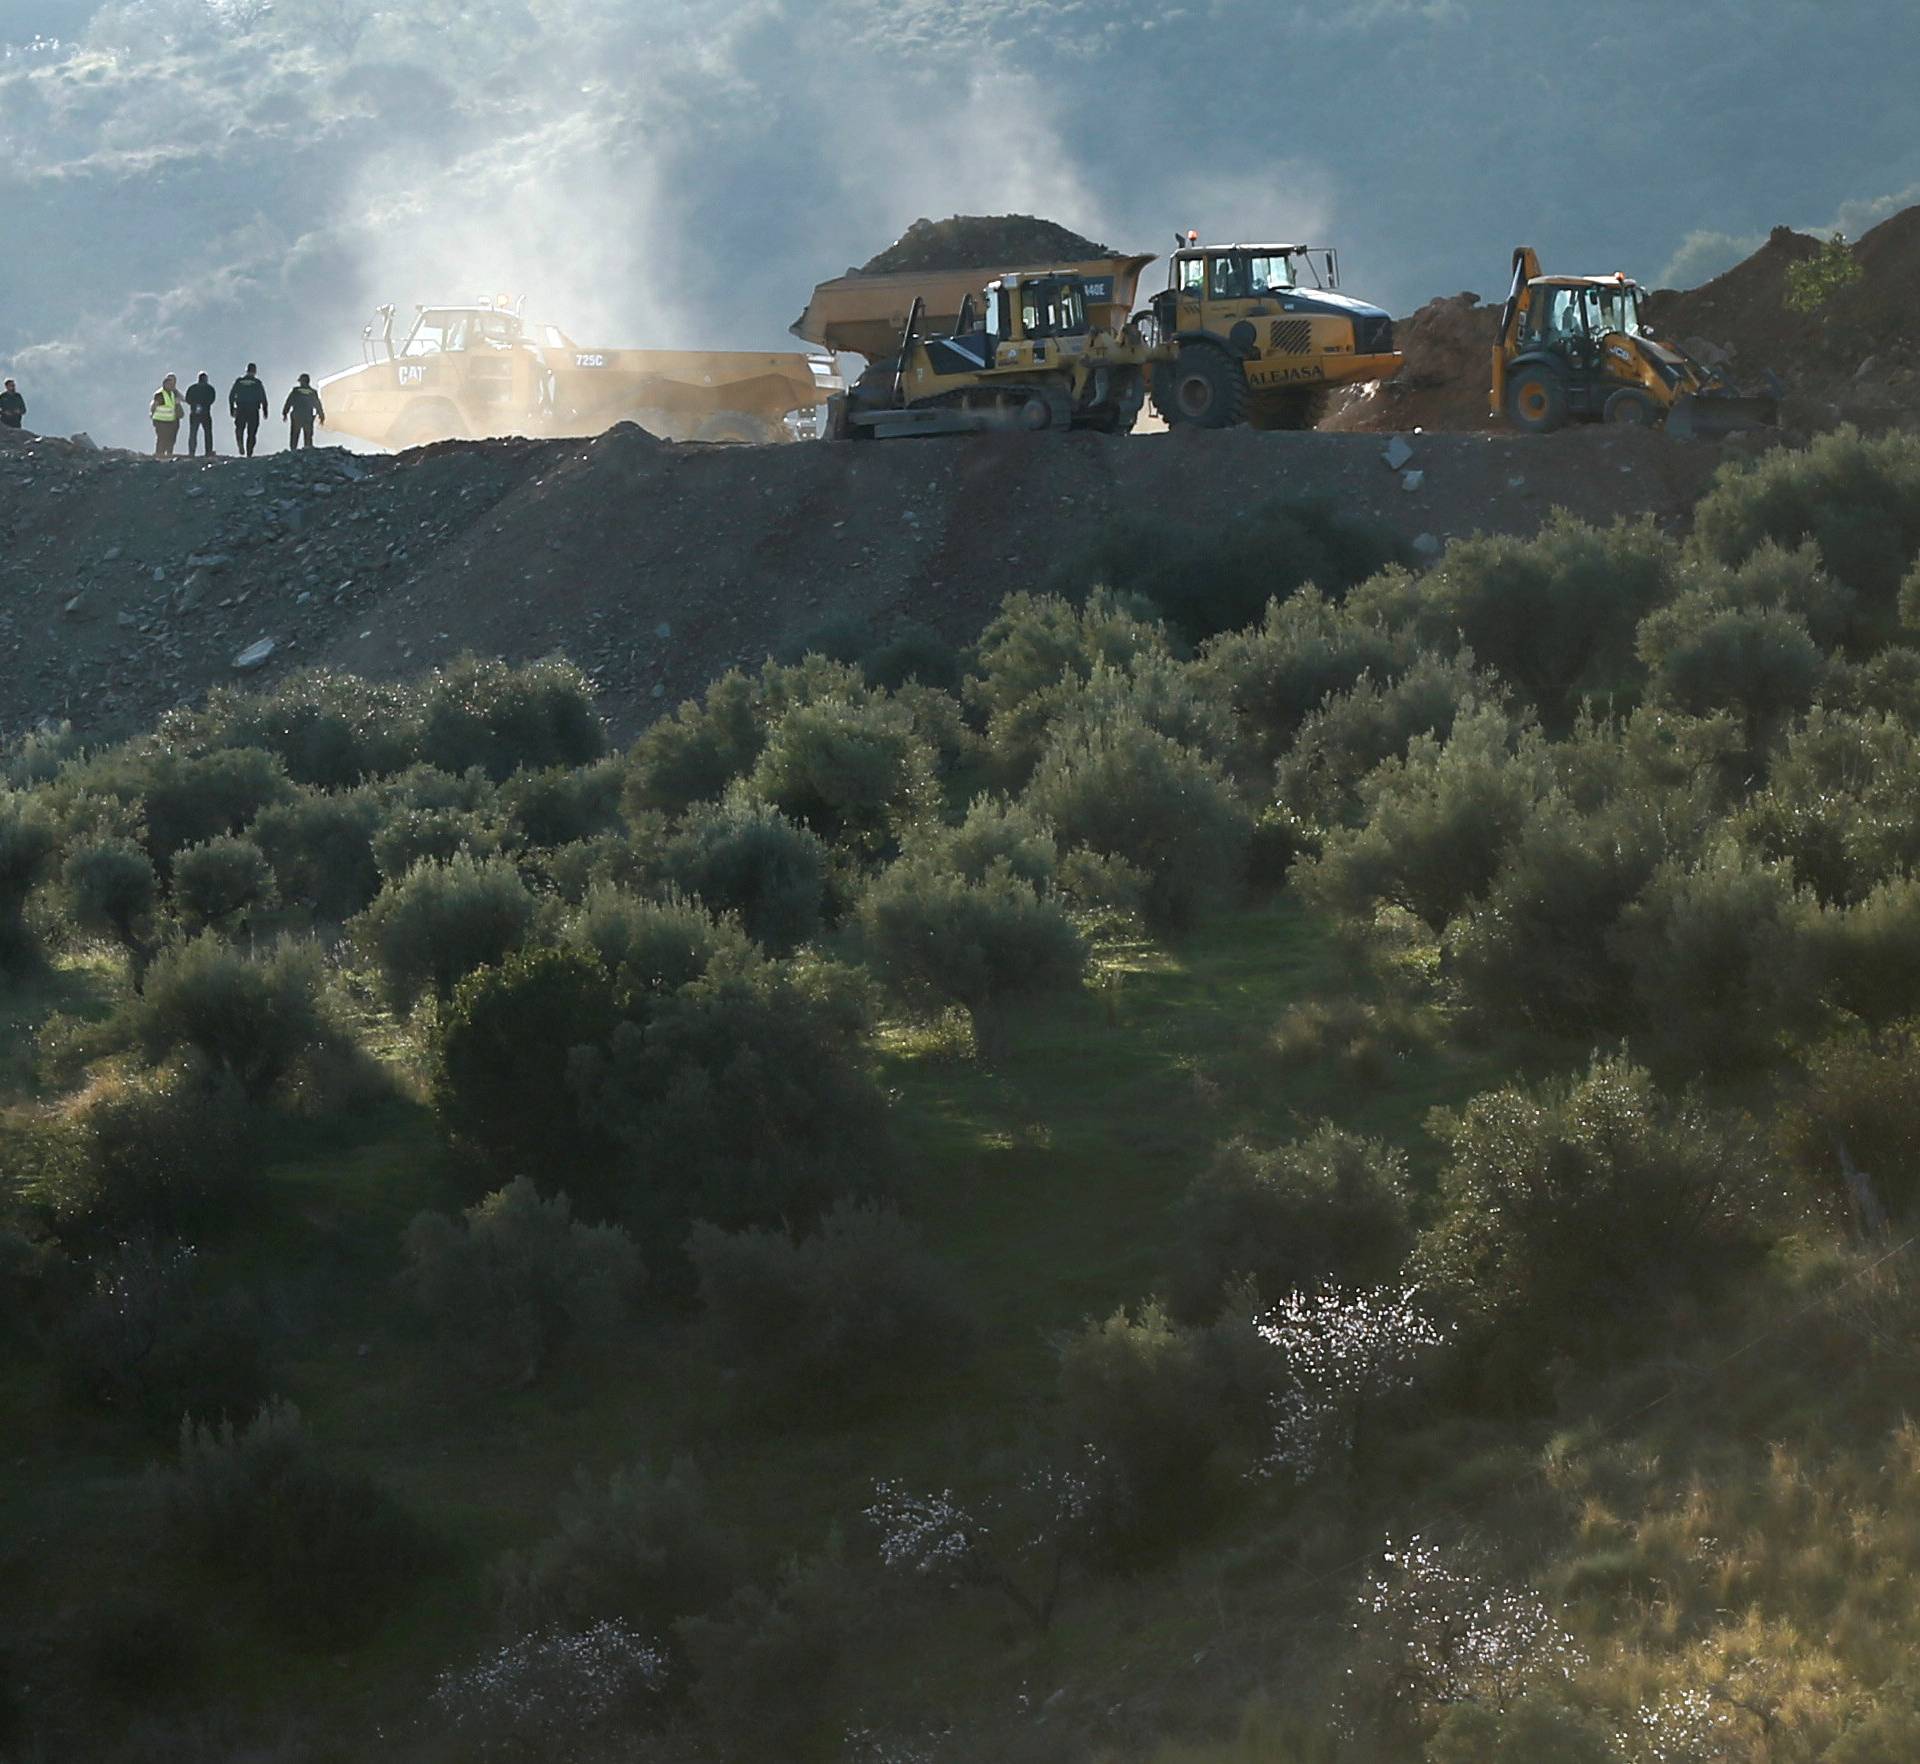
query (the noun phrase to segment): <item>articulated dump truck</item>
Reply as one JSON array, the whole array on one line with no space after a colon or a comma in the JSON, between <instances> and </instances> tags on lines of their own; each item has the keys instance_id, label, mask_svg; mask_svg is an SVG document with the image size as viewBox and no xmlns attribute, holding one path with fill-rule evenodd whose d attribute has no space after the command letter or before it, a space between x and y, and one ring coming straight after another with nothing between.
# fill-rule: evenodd
<instances>
[{"instance_id":1,"label":"articulated dump truck","mask_svg":"<svg viewBox=\"0 0 1920 1764\"><path fill-rule=\"evenodd\" d=\"M831 358L809 354L605 349L580 345L557 327L526 320L517 308L497 302L419 307L405 338L396 339L393 307L381 307L377 322L363 332L363 364L320 381L329 428L396 450L448 439L595 435L629 420L664 439L763 444L817 437L826 400L842 386Z\"/></svg>"},{"instance_id":2,"label":"articulated dump truck","mask_svg":"<svg viewBox=\"0 0 1920 1764\"><path fill-rule=\"evenodd\" d=\"M918 334L923 338L947 335L989 282L1004 277L1012 284L1043 274L1082 282L1088 332L1131 340L1152 355L1150 390L1156 410L1169 425L1306 428L1318 421L1331 387L1392 377L1403 361L1393 347L1391 320L1384 311L1338 292L1337 254L1297 244L1204 246L1188 233L1172 255L1167 289L1136 314L1134 304L1142 271L1157 259L1151 254L1025 265L994 263L954 269L854 272L818 285L804 313L790 328L802 340L886 365L898 357L909 315L919 301Z\"/></svg>"}]
</instances>

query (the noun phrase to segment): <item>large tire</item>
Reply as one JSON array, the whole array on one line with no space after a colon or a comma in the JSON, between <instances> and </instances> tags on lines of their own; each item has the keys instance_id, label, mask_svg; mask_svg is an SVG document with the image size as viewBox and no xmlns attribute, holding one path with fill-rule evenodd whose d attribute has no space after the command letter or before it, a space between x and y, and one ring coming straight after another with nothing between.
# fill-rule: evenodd
<instances>
[{"instance_id":1,"label":"large tire","mask_svg":"<svg viewBox=\"0 0 1920 1764\"><path fill-rule=\"evenodd\" d=\"M1510 374L1507 389L1507 416L1513 426L1527 433L1549 433L1561 428L1568 421L1569 403L1564 377L1553 369L1537 364L1530 364Z\"/></svg>"},{"instance_id":2,"label":"large tire","mask_svg":"<svg viewBox=\"0 0 1920 1764\"><path fill-rule=\"evenodd\" d=\"M1652 427L1658 423L1662 414L1655 400L1646 392L1637 388L1622 388L1609 395L1603 408L1603 417L1607 423L1625 426Z\"/></svg>"},{"instance_id":3,"label":"large tire","mask_svg":"<svg viewBox=\"0 0 1920 1764\"><path fill-rule=\"evenodd\" d=\"M764 419L749 413L728 411L719 413L707 419L696 432L694 439L703 442L748 445L768 445L781 438L772 425Z\"/></svg>"},{"instance_id":4,"label":"large tire","mask_svg":"<svg viewBox=\"0 0 1920 1764\"><path fill-rule=\"evenodd\" d=\"M1219 346L1195 342L1182 347L1176 360L1156 367L1154 390L1155 407L1170 427L1183 424L1216 429L1232 426L1244 420L1248 390L1240 363Z\"/></svg>"}]
</instances>

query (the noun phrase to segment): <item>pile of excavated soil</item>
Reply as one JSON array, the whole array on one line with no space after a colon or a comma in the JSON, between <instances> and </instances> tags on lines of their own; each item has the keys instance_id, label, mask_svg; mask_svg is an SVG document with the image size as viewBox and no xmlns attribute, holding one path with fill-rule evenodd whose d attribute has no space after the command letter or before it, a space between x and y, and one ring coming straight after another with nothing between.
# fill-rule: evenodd
<instances>
[{"instance_id":1,"label":"pile of excavated soil","mask_svg":"<svg viewBox=\"0 0 1920 1764\"><path fill-rule=\"evenodd\" d=\"M134 730L221 683L269 685L292 669L323 664L374 676L407 676L471 650L516 661L564 652L593 676L615 733L627 736L728 667L787 649L834 617L863 617L881 634L907 619L968 642L1009 591L1032 587L1121 519L1151 518L1200 535L1277 501L1318 499L1380 522L1430 556L1450 538L1482 531L1532 533L1556 505L1596 522L1645 511L1680 529L1723 454L1640 431L1415 436L1403 471L1388 468L1378 436L1183 430L1154 437L998 433L855 445L822 443L730 448L661 444L626 426L593 441L450 443L396 457L363 458L331 450L240 459L158 461L0 431L0 600L0 732L63 717L90 734Z\"/></svg>"},{"instance_id":2,"label":"pile of excavated soil","mask_svg":"<svg viewBox=\"0 0 1920 1764\"><path fill-rule=\"evenodd\" d=\"M1481 305L1476 294L1466 292L1432 301L1395 326L1395 344L1405 357L1401 372L1391 380L1336 390L1321 429L1381 432L1419 428L1441 431L1470 431L1492 427L1488 412L1491 350L1497 326L1499 308Z\"/></svg>"},{"instance_id":3,"label":"pile of excavated soil","mask_svg":"<svg viewBox=\"0 0 1920 1764\"><path fill-rule=\"evenodd\" d=\"M1789 268L1818 254L1821 241L1778 227L1758 252L1726 273L1691 291L1659 291L1648 303L1648 318L1660 334L1699 354L1724 354L1727 372L1740 383L1755 381L1768 369L1779 375L1789 389L1785 417L1795 426L1815 428L1848 419L1873 428L1913 420L1920 412L1920 311L1913 294L1920 285L1920 206L1896 214L1863 236L1854 247L1861 280L1840 290L1815 314L1796 313L1786 306Z\"/></svg>"},{"instance_id":4,"label":"pile of excavated soil","mask_svg":"<svg viewBox=\"0 0 1920 1764\"><path fill-rule=\"evenodd\" d=\"M940 271L995 264L1016 265L1077 262L1114 255L1112 248L1085 238L1056 223L1033 216L1012 214L996 216L956 216L937 222L924 218L916 220L898 240L864 264L858 274Z\"/></svg>"}]
</instances>

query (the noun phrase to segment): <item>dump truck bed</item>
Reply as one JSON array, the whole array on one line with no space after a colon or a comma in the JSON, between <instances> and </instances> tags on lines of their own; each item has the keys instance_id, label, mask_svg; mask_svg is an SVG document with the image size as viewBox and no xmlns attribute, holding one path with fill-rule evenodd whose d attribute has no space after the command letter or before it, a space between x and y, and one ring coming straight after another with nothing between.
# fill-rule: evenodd
<instances>
[{"instance_id":1,"label":"dump truck bed","mask_svg":"<svg viewBox=\"0 0 1920 1764\"><path fill-rule=\"evenodd\" d=\"M1140 272L1156 259L1151 255L1113 256L1068 263L996 263L956 269L869 274L854 272L817 285L803 314L789 328L796 337L832 350L880 361L896 353L914 298L923 302L923 324L928 335L951 331L969 294L977 297L986 284L1003 274L1050 271L1078 275L1088 283L1087 314L1092 327L1118 333L1131 317Z\"/></svg>"}]
</instances>

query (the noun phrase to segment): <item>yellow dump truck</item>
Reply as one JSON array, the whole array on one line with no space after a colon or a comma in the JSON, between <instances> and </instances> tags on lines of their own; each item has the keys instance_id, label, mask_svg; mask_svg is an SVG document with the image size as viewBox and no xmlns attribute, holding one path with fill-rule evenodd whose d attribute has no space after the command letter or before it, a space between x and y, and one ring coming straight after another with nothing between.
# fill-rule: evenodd
<instances>
[{"instance_id":1,"label":"yellow dump truck","mask_svg":"<svg viewBox=\"0 0 1920 1764\"><path fill-rule=\"evenodd\" d=\"M796 337L831 351L858 355L875 362L891 358L898 350L916 300L920 301L919 334L932 337L952 332L967 301L979 303L987 283L1003 276L1047 272L1078 278L1084 290L1086 319L1090 330L1119 335L1130 318L1141 271L1155 259L1149 256L1113 256L1076 262L990 263L964 268L872 273L852 272L817 286L804 312L790 328Z\"/></svg>"},{"instance_id":2,"label":"yellow dump truck","mask_svg":"<svg viewBox=\"0 0 1920 1764\"><path fill-rule=\"evenodd\" d=\"M446 439L592 435L629 420L666 439L748 443L814 438L829 396L843 387L830 358L805 354L604 349L579 344L556 326L531 321L507 301L420 307L404 338L396 338L394 308L385 306L363 333L363 363L319 382L330 429L397 450Z\"/></svg>"}]
</instances>

